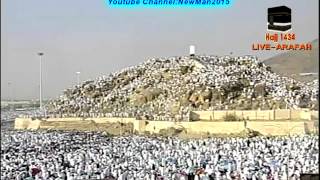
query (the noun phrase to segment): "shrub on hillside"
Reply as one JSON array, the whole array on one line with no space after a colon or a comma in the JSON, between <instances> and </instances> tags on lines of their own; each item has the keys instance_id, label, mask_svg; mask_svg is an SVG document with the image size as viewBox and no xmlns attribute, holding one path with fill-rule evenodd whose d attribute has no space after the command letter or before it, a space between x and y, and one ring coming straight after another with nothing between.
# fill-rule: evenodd
<instances>
[{"instance_id":1,"label":"shrub on hillside","mask_svg":"<svg viewBox=\"0 0 320 180\"><path fill-rule=\"evenodd\" d=\"M223 119L225 121L240 121L240 117L239 119L236 115L230 114L228 114L224 116Z\"/></svg>"}]
</instances>

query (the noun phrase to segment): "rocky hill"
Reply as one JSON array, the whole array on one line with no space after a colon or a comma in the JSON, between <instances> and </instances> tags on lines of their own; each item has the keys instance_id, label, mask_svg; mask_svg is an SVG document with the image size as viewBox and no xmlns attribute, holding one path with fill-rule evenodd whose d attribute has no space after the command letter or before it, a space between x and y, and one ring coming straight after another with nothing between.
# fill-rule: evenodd
<instances>
[{"instance_id":1,"label":"rocky hill","mask_svg":"<svg viewBox=\"0 0 320 180\"><path fill-rule=\"evenodd\" d=\"M315 79L318 79L318 75L308 76L301 76L298 74L303 73L319 73L319 48L318 39L315 40L311 42L312 46L312 50L310 51L294 51L294 50L279 54L279 55L275 56L264 61L265 64L271 66L274 71L282 75L291 77L297 80L304 81L311 81Z\"/></svg>"},{"instance_id":2,"label":"rocky hill","mask_svg":"<svg viewBox=\"0 0 320 180\"><path fill-rule=\"evenodd\" d=\"M47 108L49 113L58 114L72 114L76 116L91 116L95 115L129 117L134 117L161 120L187 119L190 110L254 109L295 108L303 107L316 108L318 93L317 81L308 84L302 83L286 77L282 77L272 72L271 68L260 62L253 56L232 57L228 56L197 56L193 57L185 56L183 57L157 58L150 59L136 66L126 68L106 76L99 77L95 80L89 80L84 82L80 85L66 90L60 97L48 103Z\"/></svg>"}]
</instances>

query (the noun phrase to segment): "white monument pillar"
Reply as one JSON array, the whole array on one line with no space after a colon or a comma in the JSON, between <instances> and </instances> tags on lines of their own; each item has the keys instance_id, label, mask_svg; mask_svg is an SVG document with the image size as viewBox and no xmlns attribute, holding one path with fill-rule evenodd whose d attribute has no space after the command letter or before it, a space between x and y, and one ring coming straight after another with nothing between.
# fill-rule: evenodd
<instances>
[{"instance_id":1,"label":"white monument pillar","mask_svg":"<svg viewBox=\"0 0 320 180\"><path fill-rule=\"evenodd\" d=\"M194 45L190 45L189 50L189 55L191 56L195 56L195 46Z\"/></svg>"}]
</instances>

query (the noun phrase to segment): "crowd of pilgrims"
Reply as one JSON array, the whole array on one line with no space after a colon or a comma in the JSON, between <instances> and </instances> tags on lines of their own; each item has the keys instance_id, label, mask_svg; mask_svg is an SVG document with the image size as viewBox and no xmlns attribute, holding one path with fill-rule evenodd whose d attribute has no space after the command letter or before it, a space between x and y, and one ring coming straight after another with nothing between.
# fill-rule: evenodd
<instances>
[{"instance_id":1,"label":"crowd of pilgrims","mask_svg":"<svg viewBox=\"0 0 320 180\"><path fill-rule=\"evenodd\" d=\"M234 109L245 110L240 108L244 107L248 109L260 109L264 110L288 108L296 109L301 108L308 108L313 109L318 108L318 80L307 83L296 81L288 77L283 77L273 72L270 67L261 62L254 56L241 56L237 57L225 56L199 56L191 57L187 56L183 57L157 58L152 58L136 66L125 68L118 72L112 73L107 76L103 76L99 77L95 80L88 80L72 88L65 90L63 95L58 98L51 101L47 106L48 111L51 116L74 116L81 117L85 116L96 117L102 116L123 117L146 117L151 120L171 120L175 119L184 120L188 119L189 112L193 110L215 110Z\"/></svg>"},{"instance_id":2,"label":"crowd of pilgrims","mask_svg":"<svg viewBox=\"0 0 320 180\"><path fill-rule=\"evenodd\" d=\"M220 138L190 139L186 140L170 137L150 137L133 135L112 137L99 132L35 131L8 131L2 134L1 145L1 179L14 179L18 180L29 179L40 180L63 179L72 180L109 179L128 180L132 179L145 180L156 180L161 179L184 180L237 179L266 180L299 179L302 173L318 173L319 163L318 151L319 152L318 136L312 136L308 135L300 136L271 137L237 138Z\"/></svg>"}]
</instances>

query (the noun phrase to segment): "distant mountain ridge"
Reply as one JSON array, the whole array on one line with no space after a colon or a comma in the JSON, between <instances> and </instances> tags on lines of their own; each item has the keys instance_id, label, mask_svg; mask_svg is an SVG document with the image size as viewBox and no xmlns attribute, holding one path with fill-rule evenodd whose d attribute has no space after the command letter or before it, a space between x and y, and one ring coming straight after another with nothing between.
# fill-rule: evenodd
<instances>
[{"instance_id":1,"label":"distant mountain ridge","mask_svg":"<svg viewBox=\"0 0 320 180\"><path fill-rule=\"evenodd\" d=\"M282 53L271 58L264 60L264 64L271 66L272 70L275 72L285 76L289 76L295 79L302 81L308 81L313 80L318 78L318 75L306 76L301 76L298 74L303 73L319 73L319 53L318 49L319 49L318 39L316 39L311 42L312 44L312 50L310 51L294 51L294 50Z\"/></svg>"}]
</instances>

